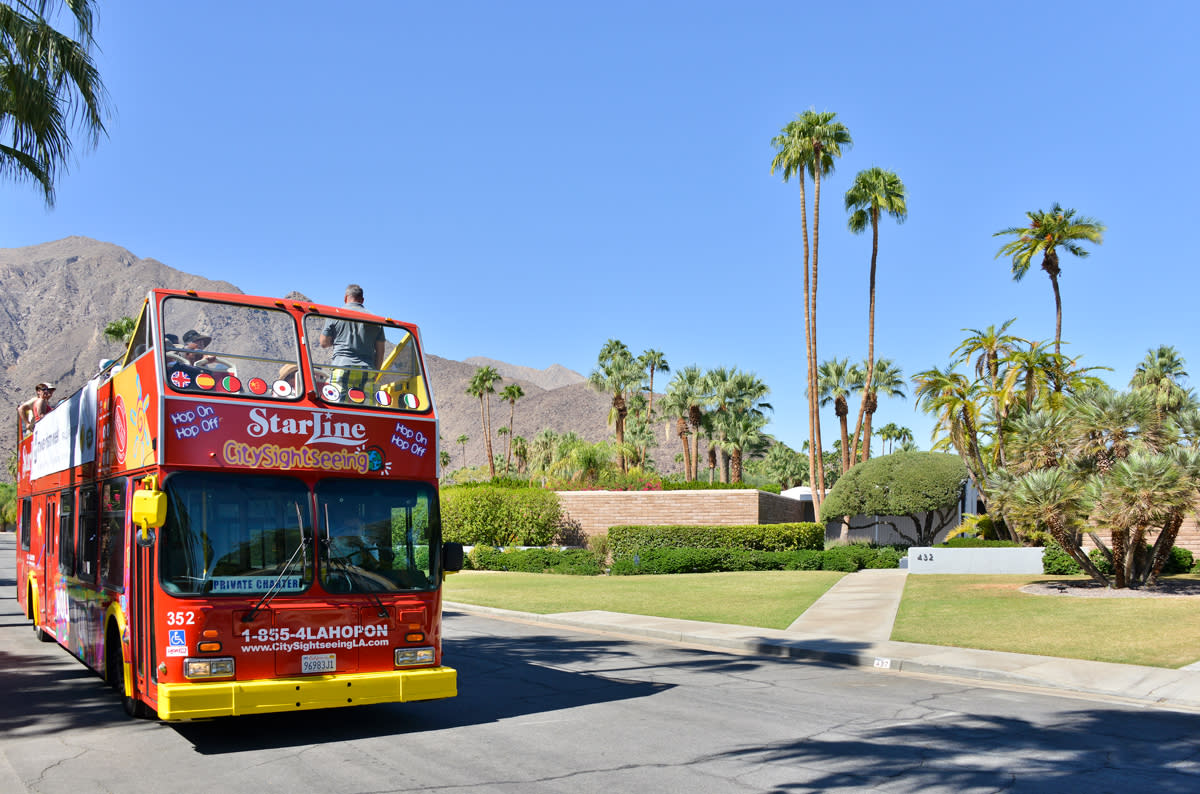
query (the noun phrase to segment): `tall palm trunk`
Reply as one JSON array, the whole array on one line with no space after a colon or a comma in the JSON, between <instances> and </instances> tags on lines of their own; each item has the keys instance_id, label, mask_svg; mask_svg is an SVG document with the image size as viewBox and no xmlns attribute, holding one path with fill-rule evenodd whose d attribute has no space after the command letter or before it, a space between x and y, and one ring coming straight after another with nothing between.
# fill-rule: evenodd
<instances>
[{"instance_id":1,"label":"tall palm trunk","mask_svg":"<svg viewBox=\"0 0 1200 794\"><path fill-rule=\"evenodd\" d=\"M811 309L811 328L809 370L809 379L810 393L815 395L818 379L817 356L818 352L817 335L818 258L819 246L819 215L821 176L821 159L822 147L818 144L815 148L814 189L814 213L812 258ZM818 405L813 401L811 409L814 415L814 421L818 490L814 492L814 504L818 517L826 487L822 439Z\"/></svg>"},{"instance_id":2,"label":"tall palm trunk","mask_svg":"<svg viewBox=\"0 0 1200 794\"><path fill-rule=\"evenodd\" d=\"M692 430L692 437L693 451L692 458L693 460L692 481L698 480L699 452L699 444L700 430L703 418L699 406L694 405L689 407L689 424Z\"/></svg>"},{"instance_id":3,"label":"tall palm trunk","mask_svg":"<svg viewBox=\"0 0 1200 794\"><path fill-rule=\"evenodd\" d=\"M851 451L849 445L848 422L848 405L846 399L841 396L835 397L835 413L839 420L841 439L841 448L842 468L843 474L850 469Z\"/></svg>"},{"instance_id":4,"label":"tall palm trunk","mask_svg":"<svg viewBox=\"0 0 1200 794\"><path fill-rule=\"evenodd\" d=\"M809 470L809 483L813 494L814 508L819 515L821 497L818 492L817 465L820 455L813 452L818 445L818 433L817 429L819 414L817 402L816 380L814 370L813 323L811 305L810 257L804 172L802 167L797 175L800 191L802 223L803 261L803 283L807 393L808 403L809 446L808 450Z\"/></svg>"},{"instance_id":5,"label":"tall palm trunk","mask_svg":"<svg viewBox=\"0 0 1200 794\"><path fill-rule=\"evenodd\" d=\"M869 277L869 309L867 371L856 427L854 445L850 458L854 462L857 456L859 440L859 429L864 427L862 461L869 459L869 437L870 417L867 411L868 398L871 392L875 359L874 354L874 341L876 286L876 274L878 243L878 231L879 209L873 206L870 210L870 217L872 228L872 250Z\"/></svg>"},{"instance_id":6,"label":"tall palm trunk","mask_svg":"<svg viewBox=\"0 0 1200 794\"><path fill-rule=\"evenodd\" d=\"M624 432L626 419L628 414L628 409L623 396L619 393L614 396L612 403L616 415L615 428L615 433L618 450L618 462L619 468L622 474L627 473L627 464L624 452Z\"/></svg>"},{"instance_id":7,"label":"tall palm trunk","mask_svg":"<svg viewBox=\"0 0 1200 794\"><path fill-rule=\"evenodd\" d=\"M1060 352L1061 336L1061 320L1062 316L1061 299L1058 277L1061 272L1057 252L1051 247L1045 253L1041 267L1049 276L1051 282L1055 300L1056 314L1055 349L1055 355L1058 356Z\"/></svg>"},{"instance_id":8,"label":"tall palm trunk","mask_svg":"<svg viewBox=\"0 0 1200 794\"><path fill-rule=\"evenodd\" d=\"M679 438L682 443L685 468L685 479L689 480L693 479L693 468L691 452L687 439L688 433L688 423L684 417L678 417L676 425L677 433Z\"/></svg>"},{"instance_id":9,"label":"tall palm trunk","mask_svg":"<svg viewBox=\"0 0 1200 794\"><path fill-rule=\"evenodd\" d=\"M870 458L870 453L873 415L877 407L877 395L870 393L864 396L864 404L865 414L863 430L863 443L861 460L864 462Z\"/></svg>"},{"instance_id":10,"label":"tall palm trunk","mask_svg":"<svg viewBox=\"0 0 1200 794\"><path fill-rule=\"evenodd\" d=\"M495 476L495 467L491 442L490 419L490 412L486 393L480 394L481 410L481 422L483 427L485 442L485 448L490 475L493 479Z\"/></svg>"}]
</instances>

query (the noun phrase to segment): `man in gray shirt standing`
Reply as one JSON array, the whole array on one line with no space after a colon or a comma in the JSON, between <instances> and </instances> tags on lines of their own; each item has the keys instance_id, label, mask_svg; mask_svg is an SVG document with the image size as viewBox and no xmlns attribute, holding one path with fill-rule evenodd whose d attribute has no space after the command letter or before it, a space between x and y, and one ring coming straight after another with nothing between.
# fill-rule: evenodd
<instances>
[{"instance_id":1,"label":"man in gray shirt standing","mask_svg":"<svg viewBox=\"0 0 1200 794\"><path fill-rule=\"evenodd\" d=\"M384 360L384 333L382 327L374 324L343 320L332 320L327 323L320 338L320 347L333 349L332 364L334 368L330 382L345 395L350 388L364 388L371 377L371 370L379 370ZM345 308L364 312L362 288L356 284L349 284L346 289L344 299Z\"/></svg>"}]
</instances>

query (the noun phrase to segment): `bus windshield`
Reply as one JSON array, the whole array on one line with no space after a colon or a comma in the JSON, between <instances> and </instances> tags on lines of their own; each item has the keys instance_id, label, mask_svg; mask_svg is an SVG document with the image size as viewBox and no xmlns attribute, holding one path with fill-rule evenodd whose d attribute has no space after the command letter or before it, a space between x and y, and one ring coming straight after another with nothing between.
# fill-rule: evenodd
<instances>
[{"instance_id":1,"label":"bus windshield","mask_svg":"<svg viewBox=\"0 0 1200 794\"><path fill-rule=\"evenodd\" d=\"M313 564L310 502L308 488L297 478L238 474L179 472L167 478L168 514L161 532L160 580L165 591L176 596L265 594L279 578L278 592L294 593L306 590L312 581Z\"/></svg>"},{"instance_id":2,"label":"bus windshield","mask_svg":"<svg viewBox=\"0 0 1200 794\"><path fill-rule=\"evenodd\" d=\"M432 407L422 370L416 338L406 329L389 325L309 314L304 317L304 331L312 364L316 392L324 402L423 413L429 412Z\"/></svg>"},{"instance_id":3,"label":"bus windshield","mask_svg":"<svg viewBox=\"0 0 1200 794\"><path fill-rule=\"evenodd\" d=\"M321 545L320 579L324 588L333 593L374 592L436 588L439 575L432 550L440 535L436 491L426 483L329 479L317 485L317 503Z\"/></svg>"}]
</instances>

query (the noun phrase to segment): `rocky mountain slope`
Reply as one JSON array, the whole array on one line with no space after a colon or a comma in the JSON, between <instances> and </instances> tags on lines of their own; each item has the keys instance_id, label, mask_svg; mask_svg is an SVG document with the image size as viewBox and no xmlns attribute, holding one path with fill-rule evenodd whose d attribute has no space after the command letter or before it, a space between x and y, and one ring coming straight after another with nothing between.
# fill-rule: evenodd
<instances>
[{"instance_id":1,"label":"rocky mountain slope","mask_svg":"<svg viewBox=\"0 0 1200 794\"><path fill-rule=\"evenodd\" d=\"M15 406L33 395L33 386L43 379L57 384L60 399L79 389L96 370L100 361L121 354L121 346L103 338L105 324L124 316L136 317L148 290L160 287L241 293L235 285L185 273L151 258L140 258L122 247L81 236L28 247L0 249L0 393L9 406L9 420L0 424L0 449L15 450L16 434ZM442 448L452 455L452 468L486 463L479 400L464 393L477 366L492 366L506 378L495 386L498 393L510 382L520 383L526 395L516 403L512 422L516 434L530 440L544 427L560 433L572 430L588 441L600 441L612 435L607 422L610 398L589 388L583 375L557 365L541 370L475 356L465 362L441 358L426 350L430 381L441 417ZM681 445L664 422L656 429L660 446L654 453L660 472L682 470L673 460ZM492 429L510 425L510 406L495 396L491 398ZM503 455L505 439L493 437L493 452ZM461 434L470 437L465 449L455 441ZM280 293L300 297L281 284Z\"/></svg>"}]
</instances>

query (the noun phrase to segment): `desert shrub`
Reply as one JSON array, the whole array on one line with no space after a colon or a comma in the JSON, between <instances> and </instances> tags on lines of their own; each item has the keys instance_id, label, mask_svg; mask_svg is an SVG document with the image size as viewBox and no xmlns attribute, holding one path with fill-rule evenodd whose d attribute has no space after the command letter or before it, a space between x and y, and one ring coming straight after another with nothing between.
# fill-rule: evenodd
<instances>
[{"instance_id":1,"label":"desert shrub","mask_svg":"<svg viewBox=\"0 0 1200 794\"><path fill-rule=\"evenodd\" d=\"M552 492L533 488L511 488L485 485L459 486L443 489L441 493L441 506L443 539L471 545L506 546L514 545L541 546L549 544L561 530L562 512L557 495Z\"/></svg>"},{"instance_id":2,"label":"desert shrub","mask_svg":"<svg viewBox=\"0 0 1200 794\"><path fill-rule=\"evenodd\" d=\"M607 561L610 555L609 542L607 533L588 536L586 544L587 548L596 558L602 562Z\"/></svg>"},{"instance_id":3,"label":"desert shrub","mask_svg":"<svg viewBox=\"0 0 1200 794\"><path fill-rule=\"evenodd\" d=\"M1042 560L1043 564L1043 572L1048 575L1076 575L1081 573L1081 569L1078 563L1058 544L1054 542L1050 542L1044 547Z\"/></svg>"},{"instance_id":4,"label":"desert shrub","mask_svg":"<svg viewBox=\"0 0 1200 794\"><path fill-rule=\"evenodd\" d=\"M899 568L899 562L901 558L901 552L895 548L885 547L884 548L872 549L874 553L871 559L865 561L863 568L878 569L888 569Z\"/></svg>"}]
</instances>

